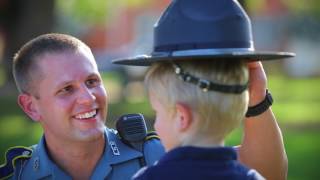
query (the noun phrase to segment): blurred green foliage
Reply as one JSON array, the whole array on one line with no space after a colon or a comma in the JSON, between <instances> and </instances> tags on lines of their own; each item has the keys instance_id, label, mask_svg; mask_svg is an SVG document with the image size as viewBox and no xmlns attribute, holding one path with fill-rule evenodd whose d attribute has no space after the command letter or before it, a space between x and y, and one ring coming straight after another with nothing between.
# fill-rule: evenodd
<instances>
[{"instance_id":1,"label":"blurred green foliage","mask_svg":"<svg viewBox=\"0 0 320 180\"><path fill-rule=\"evenodd\" d=\"M4 84L5 80L5 74L3 68L3 66L0 66L0 87Z\"/></svg>"},{"instance_id":2,"label":"blurred green foliage","mask_svg":"<svg viewBox=\"0 0 320 180\"><path fill-rule=\"evenodd\" d=\"M148 6L153 1L147 0L120 0L122 1L114 0L67 0L69 1L61 0L56 0L57 10L61 11L66 16L72 17L72 21L83 22L94 24L104 24L113 17L117 14L117 12L121 10L121 8L126 6L135 7Z\"/></svg>"},{"instance_id":3,"label":"blurred green foliage","mask_svg":"<svg viewBox=\"0 0 320 180\"><path fill-rule=\"evenodd\" d=\"M105 23L108 11L107 10L107 1L103 0L89 0L91 1L85 0L67 0L69 1L61 0L56 0L56 5L58 10L62 12L63 14L68 15L75 21L84 22L93 22L93 24L104 23Z\"/></svg>"},{"instance_id":4,"label":"blurred green foliage","mask_svg":"<svg viewBox=\"0 0 320 180\"><path fill-rule=\"evenodd\" d=\"M305 14L310 14L315 15L319 17L320 17L320 1L316 0L309 0L305 1L297 0L283 0L284 4L288 6L290 10L296 13Z\"/></svg>"},{"instance_id":5,"label":"blurred green foliage","mask_svg":"<svg viewBox=\"0 0 320 180\"><path fill-rule=\"evenodd\" d=\"M318 179L320 174L317 170L320 159L319 153L320 151L320 140L319 142L320 132L318 130L320 126L320 93L320 78L302 79L295 79L279 76L269 76L269 88L274 96L275 102L272 107L282 129L283 133L286 150L289 161L289 168L288 179L292 180L305 179ZM0 163L4 162L4 153L7 148L12 146L19 145L29 146L33 144L37 143L42 133L41 127L25 116L16 103L15 97L0 97ZM147 99L138 103L130 103L124 99L119 102L110 104L109 107L107 126L114 127L115 120L121 115L125 113L143 113L148 121L149 129L152 128L152 120L154 116ZM112 73L107 74L103 73L103 78L110 96L112 96L112 88L114 87L111 82L116 83L123 84L124 80L117 75ZM236 145L241 142L242 132L240 128L229 136L226 142L227 145Z\"/></svg>"},{"instance_id":6,"label":"blurred green foliage","mask_svg":"<svg viewBox=\"0 0 320 180\"><path fill-rule=\"evenodd\" d=\"M278 121L281 123L315 123L320 121L320 84L320 79L318 78L295 79L287 77L279 76L268 76L269 82L269 88L271 91L275 102L272 108L277 117Z\"/></svg>"},{"instance_id":7,"label":"blurred green foliage","mask_svg":"<svg viewBox=\"0 0 320 180\"><path fill-rule=\"evenodd\" d=\"M316 0L308 0L304 1L298 0L280 0L269 2L267 1L269 0L258 0L260 1L254 0L245 0L246 4L247 5L249 10L255 13L263 12L263 9L265 9L268 7L275 6L275 4L279 4L279 8L283 6L287 8L283 8L284 10L286 9L294 14L314 15L320 17L320 1Z\"/></svg>"}]
</instances>

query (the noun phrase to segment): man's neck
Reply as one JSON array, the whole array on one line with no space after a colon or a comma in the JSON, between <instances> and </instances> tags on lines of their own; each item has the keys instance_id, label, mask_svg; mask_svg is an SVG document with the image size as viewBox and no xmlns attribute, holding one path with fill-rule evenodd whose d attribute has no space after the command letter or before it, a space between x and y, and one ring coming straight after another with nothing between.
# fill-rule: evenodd
<instances>
[{"instance_id":1,"label":"man's neck","mask_svg":"<svg viewBox=\"0 0 320 180\"><path fill-rule=\"evenodd\" d=\"M94 141L83 142L77 143L55 143L50 141L46 143L48 151L52 160L62 169L74 179L89 179L93 172L98 162L103 154L105 145L105 140L103 136L102 137Z\"/></svg>"}]
</instances>

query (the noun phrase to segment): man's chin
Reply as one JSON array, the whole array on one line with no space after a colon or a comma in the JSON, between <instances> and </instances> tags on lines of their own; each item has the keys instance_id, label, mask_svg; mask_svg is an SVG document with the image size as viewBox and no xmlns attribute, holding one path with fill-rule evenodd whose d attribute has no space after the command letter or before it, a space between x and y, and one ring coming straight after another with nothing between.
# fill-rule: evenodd
<instances>
[{"instance_id":1,"label":"man's chin","mask_svg":"<svg viewBox=\"0 0 320 180\"><path fill-rule=\"evenodd\" d=\"M76 135L79 140L84 141L92 141L97 140L101 138L103 138L105 129L105 127L98 127L100 128L95 128L87 130L81 130L76 134L78 135Z\"/></svg>"}]
</instances>

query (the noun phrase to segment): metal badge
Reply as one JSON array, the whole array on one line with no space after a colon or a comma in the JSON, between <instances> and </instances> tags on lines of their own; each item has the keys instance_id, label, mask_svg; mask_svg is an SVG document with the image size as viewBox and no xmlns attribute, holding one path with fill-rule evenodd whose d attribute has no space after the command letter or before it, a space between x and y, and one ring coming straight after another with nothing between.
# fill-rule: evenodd
<instances>
[{"instance_id":1,"label":"metal badge","mask_svg":"<svg viewBox=\"0 0 320 180\"><path fill-rule=\"evenodd\" d=\"M114 141L110 141L109 144L110 145L114 155L118 155L116 156L120 155L120 152L115 142Z\"/></svg>"}]
</instances>

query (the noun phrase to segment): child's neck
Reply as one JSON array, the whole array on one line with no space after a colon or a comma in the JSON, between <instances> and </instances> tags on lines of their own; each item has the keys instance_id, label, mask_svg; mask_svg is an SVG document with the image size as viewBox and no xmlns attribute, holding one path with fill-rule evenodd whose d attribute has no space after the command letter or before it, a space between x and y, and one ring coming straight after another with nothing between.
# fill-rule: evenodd
<instances>
[{"instance_id":1,"label":"child's neck","mask_svg":"<svg viewBox=\"0 0 320 180\"><path fill-rule=\"evenodd\" d=\"M182 146L187 146L204 147L208 148L213 147L220 147L224 146L224 141L222 140L218 140L208 137L204 138L194 137L196 138L192 138L187 141L181 143Z\"/></svg>"}]
</instances>

